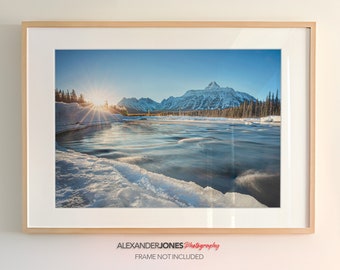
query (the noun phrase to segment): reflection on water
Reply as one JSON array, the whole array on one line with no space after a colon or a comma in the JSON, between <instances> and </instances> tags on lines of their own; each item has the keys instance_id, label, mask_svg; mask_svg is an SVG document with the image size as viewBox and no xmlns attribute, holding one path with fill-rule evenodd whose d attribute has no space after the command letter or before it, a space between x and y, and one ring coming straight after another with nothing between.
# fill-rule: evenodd
<instances>
[{"instance_id":1,"label":"reflection on water","mask_svg":"<svg viewBox=\"0 0 340 270\"><path fill-rule=\"evenodd\" d=\"M255 124L251 125L246 125L242 123L205 121L157 121L156 117L145 120L141 120L113 123L110 128L95 130L89 129L58 135L57 140L61 146L94 156L112 159L137 165L147 170L182 180L192 181L204 187L209 186L222 192L235 191L252 195L261 202L272 207L280 207L280 127Z\"/></svg>"}]
</instances>

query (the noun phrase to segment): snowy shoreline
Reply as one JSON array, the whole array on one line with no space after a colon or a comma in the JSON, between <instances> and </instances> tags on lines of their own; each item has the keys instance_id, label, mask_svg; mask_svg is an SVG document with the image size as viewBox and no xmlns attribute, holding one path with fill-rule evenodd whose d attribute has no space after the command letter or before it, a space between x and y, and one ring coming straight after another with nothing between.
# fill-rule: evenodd
<instances>
[{"instance_id":1,"label":"snowy shoreline","mask_svg":"<svg viewBox=\"0 0 340 270\"><path fill-rule=\"evenodd\" d=\"M79 130L90 127L97 126L107 126L114 122L121 121L123 117L122 115L112 114L108 111L98 110L93 107L89 106L83 107L76 103L69 103L55 102L55 133L60 134L65 132Z\"/></svg>"},{"instance_id":2,"label":"snowy shoreline","mask_svg":"<svg viewBox=\"0 0 340 270\"><path fill-rule=\"evenodd\" d=\"M202 187L192 182L176 179L148 171L137 166L113 160L106 159L80 153L62 148L57 146L56 153L56 207L66 208L81 207L126 207L149 208L157 208L196 207L200 208L219 207L248 208L266 207L251 196L234 192L223 193L210 187Z\"/></svg>"}]
</instances>

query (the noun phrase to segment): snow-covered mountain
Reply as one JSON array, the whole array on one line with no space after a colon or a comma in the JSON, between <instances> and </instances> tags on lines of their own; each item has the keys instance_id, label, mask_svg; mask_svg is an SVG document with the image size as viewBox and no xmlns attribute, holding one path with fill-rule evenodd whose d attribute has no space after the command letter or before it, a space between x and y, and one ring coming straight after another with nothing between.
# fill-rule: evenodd
<instances>
[{"instance_id":1,"label":"snow-covered mountain","mask_svg":"<svg viewBox=\"0 0 340 270\"><path fill-rule=\"evenodd\" d=\"M174 97L172 96L163 100L160 104L148 98L143 98L139 99L133 98L124 98L117 104L126 107L128 111L140 112L157 111L176 111L181 110L185 111L198 110L206 110L221 109L238 106L245 101L257 100L252 96L243 92L236 91L232 88L226 87L221 87L215 82L211 82L205 89L199 90L189 90L183 95L179 97Z\"/></svg>"},{"instance_id":2,"label":"snow-covered mountain","mask_svg":"<svg viewBox=\"0 0 340 270\"><path fill-rule=\"evenodd\" d=\"M116 105L123 106L129 111L127 112L131 113L142 112L155 111L159 110L159 103L149 98L142 98L138 99L134 98L125 98L125 97Z\"/></svg>"},{"instance_id":3,"label":"snow-covered mountain","mask_svg":"<svg viewBox=\"0 0 340 270\"><path fill-rule=\"evenodd\" d=\"M254 97L246 93L235 91L234 89L227 87L221 87L215 82L211 82L205 89L201 90L188 90L183 96L179 97L171 97L162 101L161 104L161 108L164 110L205 110L222 109L230 107L238 106L247 99L248 101L252 100L256 101Z\"/></svg>"}]
</instances>

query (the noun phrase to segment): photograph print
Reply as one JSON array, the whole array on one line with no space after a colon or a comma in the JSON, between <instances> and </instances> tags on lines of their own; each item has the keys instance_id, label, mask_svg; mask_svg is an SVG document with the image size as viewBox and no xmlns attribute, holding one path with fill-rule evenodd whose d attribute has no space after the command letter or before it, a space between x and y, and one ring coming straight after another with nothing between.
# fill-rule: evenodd
<instances>
[{"instance_id":1,"label":"photograph print","mask_svg":"<svg viewBox=\"0 0 340 270\"><path fill-rule=\"evenodd\" d=\"M55 50L55 207L60 208L275 208L280 207L281 180L280 173L281 105L281 50L272 49L180 50Z\"/></svg>"}]
</instances>

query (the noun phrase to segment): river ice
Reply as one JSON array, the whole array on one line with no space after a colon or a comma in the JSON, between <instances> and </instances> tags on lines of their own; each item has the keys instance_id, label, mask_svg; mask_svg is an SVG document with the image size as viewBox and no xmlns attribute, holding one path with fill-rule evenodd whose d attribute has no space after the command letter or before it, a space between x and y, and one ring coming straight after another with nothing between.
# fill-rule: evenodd
<instances>
[{"instance_id":1,"label":"river ice","mask_svg":"<svg viewBox=\"0 0 340 270\"><path fill-rule=\"evenodd\" d=\"M112 123L111 127L90 128L57 136L58 148L56 152L56 202L58 207L260 207L280 207L280 125L276 123L255 121L257 119L237 120L218 118L154 117L143 117L141 118L128 118L124 121Z\"/></svg>"}]
</instances>

